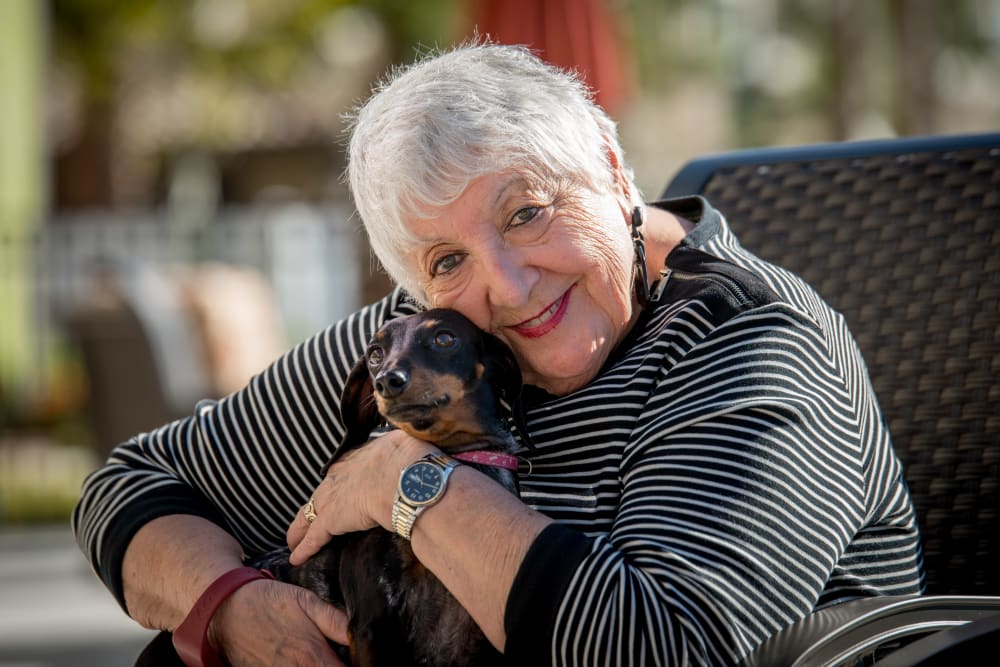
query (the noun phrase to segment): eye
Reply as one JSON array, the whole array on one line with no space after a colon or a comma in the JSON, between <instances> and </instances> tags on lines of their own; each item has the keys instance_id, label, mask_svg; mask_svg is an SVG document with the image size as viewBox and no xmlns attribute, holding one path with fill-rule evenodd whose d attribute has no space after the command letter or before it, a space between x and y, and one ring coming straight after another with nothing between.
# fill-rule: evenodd
<instances>
[{"instance_id":1,"label":"eye","mask_svg":"<svg viewBox=\"0 0 1000 667\"><path fill-rule=\"evenodd\" d=\"M380 346L372 346L367 353L367 363L369 367L376 368L380 366L384 360L385 352Z\"/></svg>"},{"instance_id":2,"label":"eye","mask_svg":"<svg viewBox=\"0 0 1000 667\"><path fill-rule=\"evenodd\" d=\"M509 226L512 227L517 227L531 222L538 214L540 210L540 207L534 206L529 206L518 210L511 219Z\"/></svg>"},{"instance_id":3,"label":"eye","mask_svg":"<svg viewBox=\"0 0 1000 667\"><path fill-rule=\"evenodd\" d=\"M457 338L451 331L443 330L435 333L434 342L435 346L445 348L454 346L457 342Z\"/></svg>"},{"instance_id":4,"label":"eye","mask_svg":"<svg viewBox=\"0 0 1000 667\"><path fill-rule=\"evenodd\" d=\"M431 275L435 276L449 273L462 263L464 257L458 253L453 253L435 260L431 267Z\"/></svg>"}]
</instances>

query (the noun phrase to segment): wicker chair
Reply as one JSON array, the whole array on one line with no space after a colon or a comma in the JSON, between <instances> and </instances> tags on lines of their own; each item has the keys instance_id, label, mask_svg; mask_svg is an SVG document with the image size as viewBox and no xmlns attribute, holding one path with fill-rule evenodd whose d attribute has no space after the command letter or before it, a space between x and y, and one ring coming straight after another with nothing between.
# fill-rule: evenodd
<instances>
[{"instance_id":1,"label":"wicker chair","mask_svg":"<svg viewBox=\"0 0 1000 667\"><path fill-rule=\"evenodd\" d=\"M927 594L942 596L1000 596L1000 133L884 140L738 151L697 159L684 166L663 192L663 198L702 193L724 214L745 247L763 257L798 273L844 315L863 352L914 499L923 538Z\"/></svg>"}]
</instances>

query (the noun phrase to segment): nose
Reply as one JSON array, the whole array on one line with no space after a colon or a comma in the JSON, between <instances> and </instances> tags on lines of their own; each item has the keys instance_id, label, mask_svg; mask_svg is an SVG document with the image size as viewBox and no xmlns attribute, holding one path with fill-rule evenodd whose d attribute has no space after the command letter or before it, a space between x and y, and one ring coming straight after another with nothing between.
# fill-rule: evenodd
<instances>
[{"instance_id":1,"label":"nose","mask_svg":"<svg viewBox=\"0 0 1000 667\"><path fill-rule=\"evenodd\" d=\"M529 299L532 288L538 277L538 271L528 264L522 251L517 248L502 248L491 254L483 261L482 279L490 305L495 308L499 307L514 308L524 305Z\"/></svg>"},{"instance_id":2,"label":"nose","mask_svg":"<svg viewBox=\"0 0 1000 667\"><path fill-rule=\"evenodd\" d=\"M377 374L374 380L375 391L381 396L385 398L396 398L406 389L410 382L410 377L408 372L402 369L395 368L383 371Z\"/></svg>"}]
</instances>

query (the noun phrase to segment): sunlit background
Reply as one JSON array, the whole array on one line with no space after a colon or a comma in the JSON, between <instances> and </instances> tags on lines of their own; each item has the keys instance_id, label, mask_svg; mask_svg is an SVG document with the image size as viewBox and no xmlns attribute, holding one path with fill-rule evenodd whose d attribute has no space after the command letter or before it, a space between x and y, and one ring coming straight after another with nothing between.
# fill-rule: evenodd
<instances>
[{"instance_id":1,"label":"sunlit background","mask_svg":"<svg viewBox=\"0 0 1000 667\"><path fill-rule=\"evenodd\" d=\"M124 437L190 411L197 398L229 393L289 346L386 291L387 282L374 265L342 181L346 116L388 68L477 34L531 46L558 65L576 67L591 83L598 99L620 123L624 147L644 192L653 198L686 159L735 148L894 136L986 131L1000 128L1000 2L996 0L480 0L4 0L0 10L0 526L42 521L65 522L83 477Z\"/></svg>"}]
</instances>

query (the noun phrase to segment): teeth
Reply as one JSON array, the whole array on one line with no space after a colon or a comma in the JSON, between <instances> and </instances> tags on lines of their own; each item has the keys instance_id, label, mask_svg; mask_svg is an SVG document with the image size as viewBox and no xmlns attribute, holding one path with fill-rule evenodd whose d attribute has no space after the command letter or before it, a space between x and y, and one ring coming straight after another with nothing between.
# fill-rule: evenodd
<instances>
[{"instance_id":1,"label":"teeth","mask_svg":"<svg viewBox=\"0 0 1000 667\"><path fill-rule=\"evenodd\" d=\"M558 309L560 303L559 299L538 316L522 323L520 326L526 328L533 328L539 326L551 317Z\"/></svg>"}]
</instances>

